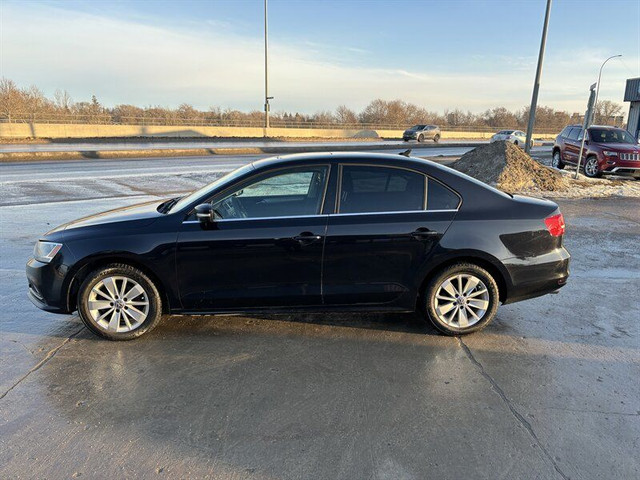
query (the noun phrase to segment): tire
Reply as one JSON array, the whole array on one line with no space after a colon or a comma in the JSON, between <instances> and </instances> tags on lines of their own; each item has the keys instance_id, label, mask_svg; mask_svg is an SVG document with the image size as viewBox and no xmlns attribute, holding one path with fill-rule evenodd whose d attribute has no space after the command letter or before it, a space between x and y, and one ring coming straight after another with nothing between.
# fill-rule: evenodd
<instances>
[{"instance_id":1,"label":"tire","mask_svg":"<svg viewBox=\"0 0 640 480\"><path fill-rule=\"evenodd\" d=\"M440 139L440 135L438 134L436 134L433 139L434 143L438 143Z\"/></svg>"},{"instance_id":2,"label":"tire","mask_svg":"<svg viewBox=\"0 0 640 480\"><path fill-rule=\"evenodd\" d=\"M438 273L428 281L421 302L424 309L426 318L443 334L452 336L468 334L482 329L494 318L499 304L499 292L495 279L484 269L474 264L468 263L458 263L445 268ZM466 293L465 299L455 300L455 296L459 294L458 277L462 282L462 291ZM474 287L468 291L469 281L476 282ZM447 302L447 298L452 298L451 302ZM474 318L472 314L479 318Z\"/></svg>"},{"instance_id":3,"label":"tire","mask_svg":"<svg viewBox=\"0 0 640 480\"><path fill-rule=\"evenodd\" d=\"M598 164L597 157L593 156L589 156L585 161L583 168L584 174L589 178L598 178L602 176L602 174L599 170Z\"/></svg>"},{"instance_id":4,"label":"tire","mask_svg":"<svg viewBox=\"0 0 640 480\"><path fill-rule=\"evenodd\" d=\"M124 264L112 264L96 270L87 276L80 286L77 301L79 315L86 327L95 334L111 340L132 340L150 331L158 325L162 316L162 300L157 288L151 280L141 271L131 266ZM125 297L128 292L129 298Z\"/></svg>"},{"instance_id":5,"label":"tire","mask_svg":"<svg viewBox=\"0 0 640 480\"><path fill-rule=\"evenodd\" d=\"M515 146L519 146L519 142L516 140L515 139L514 144Z\"/></svg>"},{"instance_id":6,"label":"tire","mask_svg":"<svg viewBox=\"0 0 640 480\"><path fill-rule=\"evenodd\" d=\"M418 142L421 143L424 141L424 135L422 134L420 134L417 139Z\"/></svg>"},{"instance_id":7,"label":"tire","mask_svg":"<svg viewBox=\"0 0 640 480\"><path fill-rule=\"evenodd\" d=\"M556 150L553 152L552 161L552 167L553 167L557 169L564 169L565 165L566 164L562 161L561 154L560 150Z\"/></svg>"}]
</instances>

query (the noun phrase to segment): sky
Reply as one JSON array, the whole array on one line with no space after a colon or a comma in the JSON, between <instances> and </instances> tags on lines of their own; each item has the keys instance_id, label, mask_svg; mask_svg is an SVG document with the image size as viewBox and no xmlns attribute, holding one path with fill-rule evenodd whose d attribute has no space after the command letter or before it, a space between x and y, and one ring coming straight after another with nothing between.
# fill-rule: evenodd
<instances>
[{"instance_id":1,"label":"sky","mask_svg":"<svg viewBox=\"0 0 640 480\"><path fill-rule=\"evenodd\" d=\"M546 0L475 1L471 0L404 1L326 0L269 0L269 80L272 111L294 111L310 113L343 105L359 111L375 98L404 100L436 112L458 108L478 113L499 105L515 110L530 104ZM66 89L75 101L88 100L94 93L105 106L120 104L175 107L184 102L205 110L212 106L244 110L261 110L264 102L264 0L83 1L0 0L0 75L24 87L34 84L50 97L58 89ZM603 70L600 98L622 103L625 79L640 76L640 0L553 0L538 104L574 112L585 111L589 86L596 81L601 62L611 55L622 54L623 58L611 60Z\"/></svg>"}]
</instances>

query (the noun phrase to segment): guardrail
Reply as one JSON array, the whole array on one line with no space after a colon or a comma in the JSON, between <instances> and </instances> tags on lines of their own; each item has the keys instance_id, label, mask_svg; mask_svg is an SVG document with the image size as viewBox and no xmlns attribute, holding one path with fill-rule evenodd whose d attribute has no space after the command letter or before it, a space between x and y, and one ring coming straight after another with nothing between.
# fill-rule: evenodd
<instances>
[{"instance_id":1,"label":"guardrail","mask_svg":"<svg viewBox=\"0 0 640 480\"><path fill-rule=\"evenodd\" d=\"M215 118L205 116L192 118L131 116L94 115L82 114L57 115L37 114L13 114L0 116L0 123L55 124L127 125L148 126L186 126L209 127L242 127L263 128L264 120ZM404 130L412 126L408 124L353 123L321 122L297 120L293 121L270 118L270 128L313 129L383 130ZM478 132L491 133L505 129L514 129L514 127L500 127L465 125L442 125L440 130L451 132ZM561 128L539 128L535 130L535 135L552 134L557 134Z\"/></svg>"}]
</instances>

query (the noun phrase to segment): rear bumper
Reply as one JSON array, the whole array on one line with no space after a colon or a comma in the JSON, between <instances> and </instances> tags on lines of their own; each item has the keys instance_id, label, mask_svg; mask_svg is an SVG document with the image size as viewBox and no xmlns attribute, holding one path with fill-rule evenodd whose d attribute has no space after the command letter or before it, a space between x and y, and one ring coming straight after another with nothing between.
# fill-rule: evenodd
<instances>
[{"instance_id":1,"label":"rear bumper","mask_svg":"<svg viewBox=\"0 0 640 480\"><path fill-rule=\"evenodd\" d=\"M551 252L537 257L523 259L519 258L510 259L505 265L512 277L512 286L508 290L504 303L512 303L540 296L557 291L566 284L569 276L569 270L570 254L563 246Z\"/></svg>"}]
</instances>

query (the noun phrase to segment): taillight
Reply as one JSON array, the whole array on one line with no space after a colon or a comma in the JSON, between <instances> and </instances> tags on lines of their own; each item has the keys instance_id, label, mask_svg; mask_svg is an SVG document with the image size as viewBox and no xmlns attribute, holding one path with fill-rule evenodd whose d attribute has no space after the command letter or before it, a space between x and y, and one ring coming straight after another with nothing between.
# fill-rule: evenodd
<instances>
[{"instance_id":1,"label":"taillight","mask_svg":"<svg viewBox=\"0 0 640 480\"><path fill-rule=\"evenodd\" d=\"M551 235L556 237L561 236L565 233L565 224L563 216L561 213L545 218L545 224L548 230Z\"/></svg>"}]
</instances>

